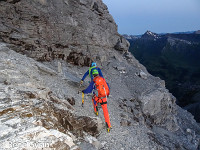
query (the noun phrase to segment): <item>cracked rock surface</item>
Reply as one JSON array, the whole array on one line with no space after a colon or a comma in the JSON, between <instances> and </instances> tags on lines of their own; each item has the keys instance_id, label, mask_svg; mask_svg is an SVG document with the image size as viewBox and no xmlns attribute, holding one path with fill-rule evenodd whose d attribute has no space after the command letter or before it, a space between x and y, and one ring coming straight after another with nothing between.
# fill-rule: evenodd
<instances>
[{"instance_id":1,"label":"cracked rock surface","mask_svg":"<svg viewBox=\"0 0 200 150\"><path fill-rule=\"evenodd\" d=\"M177 106L175 102L175 98L165 87L165 82L158 78L153 76L147 72L146 68L140 64L128 50L129 44L117 31L117 26L112 17L109 13L106 5L100 0L0 0L0 150L21 149L44 149L77 150L81 149L86 150L90 149L113 150L128 150L132 149L143 150L200 150L200 128L193 118L191 114ZM88 86L90 79L87 77L82 87L79 87L80 80L92 61L95 61L101 69L106 80L109 84L111 88L110 95L108 99L108 110L110 117L112 128L109 134L106 131L102 109L100 105L98 118L93 112L93 108L91 100L92 95L85 95L84 107L81 106L81 95L80 91Z\"/></svg>"},{"instance_id":2,"label":"cracked rock surface","mask_svg":"<svg viewBox=\"0 0 200 150\"><path fill-rule=\"evenodd\" d=\"M108 99L108 109L111 121L112 128L109 134L106 131L102 109L100 108L98 117L94 115L90 95L85 96L85 100L84 107L81 106L81 94L78 94L80 79L83 73L89 68L85 67L77 67L63 61L57 61L41 63L11 50L4 43L0 43L0 73L1 79L0 85L1 91L0 100L0 127L1 131L0 140L3 149L43 148L70 149L106 149L110 150L121 149L142 149L146 150L151 149L198 149L199 143L200 128L191 115L177 106L174 101L174 97L166 90L159 79L152 76L146 72L148 78L144 79L134 74L142 68L145 70L142 66L139 68L133 67L125 60L120 63L117 59L109 58L112 60L105 64L102 70L106 79L111 87L111 95ZM120 72L119 67L126 67L126 73ZM85 88L88 84L89 79L87 79L81 89ZM58 71L60 68L61 63L62 74ZM134 83L135 87L130 83Z\"/></svg>"},{"instance_id":3,"label":"cracked rock surface","mask_svg":"<svg viewBox=\"0 0 200 150\"><path fill-rule=\"evenodd\" d=\"M117 26L112 17L109 13L106 5L100 0L49 0L51 1L43 0L6 0L4 1L0 1L0 38L5 42L17 45L14 49L16 51L41 61L50 61L59 58L65 61L73 63L76 65L88 66L91 60L98 60L99 62L106 61L109 54L108 48L114 48L117 43L121 47L116 49L122 51L128 51L129 44L122 36L117 33Z\"/></svg>"}]
</instances>

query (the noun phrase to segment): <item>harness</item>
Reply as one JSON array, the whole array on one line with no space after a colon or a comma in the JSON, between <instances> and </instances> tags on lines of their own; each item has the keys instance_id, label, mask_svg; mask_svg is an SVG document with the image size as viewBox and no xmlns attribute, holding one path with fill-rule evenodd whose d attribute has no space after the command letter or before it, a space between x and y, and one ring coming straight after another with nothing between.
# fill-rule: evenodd
<instances>
[{"instance_id":1,"label":"harness","mask_svg":"<svg viewBox=\"0 0 200 150\"><path fill-rule=\"evenodd\" d=\"M100 105L107 104L107 96L105 97L97 97L95 93L93 96L93 98L96 102L102 104ZM101 103L98 101L100 100L104 101L101 99L106 98L106 101ZM95 96L97 99L98 100L95 100Z\"/></svg>"},{"instance_id":2,"label":"harness","mask_svg":"<svg viewBox=\"0 0 200 150\"><path fill-rule=\"evenodd\" d=\"M100 103L101 105L106 104L107 104L107 101L105 102Z\"/></svg>"}]
</instances>

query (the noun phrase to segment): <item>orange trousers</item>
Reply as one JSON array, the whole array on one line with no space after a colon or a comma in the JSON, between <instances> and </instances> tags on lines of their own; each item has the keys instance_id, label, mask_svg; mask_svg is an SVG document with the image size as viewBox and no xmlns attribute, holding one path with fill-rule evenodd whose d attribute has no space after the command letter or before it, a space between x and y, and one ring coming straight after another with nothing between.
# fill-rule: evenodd
<instances>
[{"instance_id":1,"label":"orange trousers","mask_svg":"<svg viewBox=\"0 0 200 150\"><path fill-rule=\"evenodd\" d=\"M111 126L109 115L107 107L107 98L98 98L95 94L92 99L93 104L94 108L94 111L97 112L98 110L97 104L100 103L103 110L103 112L105 120L106 123L108 128L112 127Z\"/></svg>"}]
</instances>

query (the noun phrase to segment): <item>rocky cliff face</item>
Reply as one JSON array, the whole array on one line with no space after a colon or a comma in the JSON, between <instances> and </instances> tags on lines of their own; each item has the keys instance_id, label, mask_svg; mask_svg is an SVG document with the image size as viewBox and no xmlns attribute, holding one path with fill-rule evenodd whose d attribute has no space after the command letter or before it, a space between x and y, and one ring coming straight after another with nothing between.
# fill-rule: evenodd
<instances>
[{"instance_id":1,"label":"rocky cliff face","mask_svg":"<svg viewBox=\"0 0 200 150\"><path fill-rule=\"evenodd\" d=\"M56 0L58 1L53 0L49 1L45 0L18 0L16 1L12 0L10 1L1 1L0 6L0 13L1 23L0 34L3 41L17 45L16 51L41 61L49 61L58 58L62 59L66 61L75 63L77 65L88 65L93 60L106 61L107 57L109 53L107 49L115 47L118 49L124 51L128 51L128 44L125 39L120 36L117 32L117 26L112 17L108 12L107 7L101 0Z\"/></svg>"},{"instance_id":2,"label":"rocky cliff face","mask_svg":"<svg viewBox=\"0 0 200 150\"><path fill-rule=\"evenodd\" d=\"M1 19L0 30L1 39L3 43L0 44L0 85L1 91L0 104L0 143L2 149L28 149L32 148L79 149L107 149L111 150L122 149L141 149L145 150L154 149L198 149L200 144L200 128L190 114L178 107L175 103L175 99L168 91L165 87L165 82L149 74L146 70L131 54L127 52L128 44L117 32L116 25L107 10L107 7L101 1L79 0L75 1L69 0L53 0L49 1L43 0L35 0L31 1L25 0L5 0L0 2ZM91 60L95 60L102 69L106 81L110 84L111 90L111 95L108 99L108 109L111 120L112 129L110 133L106 132L103 115L101 108L98 117L93 114L93 110L91 102L91 95L86 96L84 107L81 107L81 95L77 93L79 90L79 83L83 74L88 68L84 66L89 64ZM88 85L87 79L82 89ZM42 60L42 63L34 60Z\"/></svg>"}]
</instances>

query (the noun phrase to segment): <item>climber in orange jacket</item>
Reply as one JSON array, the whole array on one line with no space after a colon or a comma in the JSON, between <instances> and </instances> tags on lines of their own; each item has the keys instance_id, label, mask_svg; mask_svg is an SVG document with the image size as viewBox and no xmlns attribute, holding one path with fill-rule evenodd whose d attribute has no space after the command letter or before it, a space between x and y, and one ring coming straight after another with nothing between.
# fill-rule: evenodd
<instances>
[{"instance_id":1,"label":"climber in orange jacket","mask_svg":"<svg viewBox=\"0 0 200 150\"><path fill-rule=\"evenodd\" d=\"M103 110L105 120L108 133L110 131L111 125L108 111L107 106L107 98L109 95L109 87L104 78L100 76L99 77L99 73L97 69L94 69L92 72L92 74L94 78L92 82L93 84L93 95L92 100L95 114L98 115L98 109L97 104L100 103ZM87 91L87 89L86 88L83 92Z\"/></svg>"}]
</instances>

